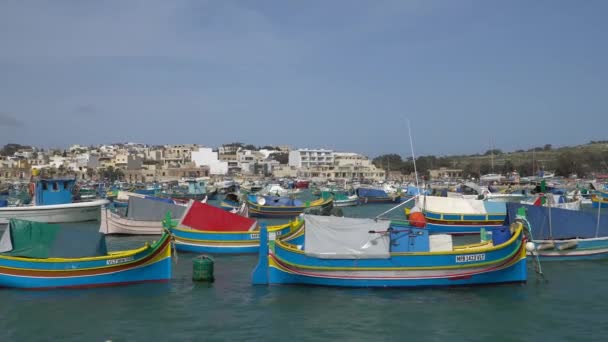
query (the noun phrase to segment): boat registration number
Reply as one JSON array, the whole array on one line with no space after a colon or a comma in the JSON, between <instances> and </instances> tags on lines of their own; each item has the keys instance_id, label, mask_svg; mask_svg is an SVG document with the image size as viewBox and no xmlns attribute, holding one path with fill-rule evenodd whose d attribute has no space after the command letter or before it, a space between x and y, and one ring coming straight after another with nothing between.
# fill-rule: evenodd
<instances>
[{"instance_id":1,"label":"boat registration number","mask_svg":"<svg viewBox=\"0 0 608 342\"><path fill-rule=\"evenodd\" d=\"M462 263L480 261L484 261L485 259L485 254L471 254L469 255L460 255L456 256L456 263Z\"/></svg>"},{"instance_id":2,"label":"boat registration number","mask_svg":"<svg viewBox=\"0 0 608 342\"><path fill-rule=\"evenodd\" d=\"M115 265L124 263L129 262L134 260L134 258L132 257L125 257L127 258L123 258L107 260L106 264L109 265Z\"/></svg>"},{"instance_id":3,"label":"boat registration number","mask_svg":"<svg viewBox=\"0 0 608 342\"><path fill-rule=\"evenodd\" d=\"M259 239L259 234L250 234L250 238L253 239Z\"/></svg>"}]
</instances>

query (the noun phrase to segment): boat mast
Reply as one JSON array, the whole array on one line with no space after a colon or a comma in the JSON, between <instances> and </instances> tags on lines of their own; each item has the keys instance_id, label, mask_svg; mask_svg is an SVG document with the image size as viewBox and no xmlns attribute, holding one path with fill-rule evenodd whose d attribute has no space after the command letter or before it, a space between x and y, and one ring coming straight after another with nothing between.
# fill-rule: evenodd
<instances>
[{"instance_id":1,"label":"boat mast","mask_svg":"<svg viewBox=\"0 0 608 342\"><path fill-rule=\"evenodd\" d=\"M413 141L411 131L411 127L409 119L407 119L408 129L409 138L410 142L411 151L413 162L414 170L415 174L415 178L417 191L418 193L420 191L419 186L418 176L417 171L416 164L416 160L414 152Z\"/></svg>"},{"instance_id":2,"label":"boat mast","mask_svg":"<svg viewBox=\"0 0 608 342\"><path fill-rule=\"evenodd\" d=\"M494 146L491 140L490 141L491 157L491 173L494 174Z\"/></svg>"},{"instance_id":3,"label":"boat mast","mask_svg":"<svg viewBox=\"0 0 608 342\"><path fill-rule=\"evenodd\" d=\"M596 227L595 237L597 238L599 234L600 220L601 206L602 208L603 199L601 195L596 195L599 201L598 202L597 220Z\"/></svg>"}]
</instances>

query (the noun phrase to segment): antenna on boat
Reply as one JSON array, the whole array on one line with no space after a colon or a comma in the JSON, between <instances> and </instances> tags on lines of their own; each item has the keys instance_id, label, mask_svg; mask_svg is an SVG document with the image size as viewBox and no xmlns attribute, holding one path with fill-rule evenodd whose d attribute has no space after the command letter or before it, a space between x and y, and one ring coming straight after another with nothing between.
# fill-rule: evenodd
<instances>
[{"instance_id":1,"label":"antenna on boat","mask_svg":"<svg viewBox=\"0 0 608 342\"><path fill-rule=\"evenodd\" d=\"M419 191L419 185L417 169L416 165L416 161L414 152L413 141L411 131L410 119L406 119L408 127L408 131L410 143L412 157L415 175L416 186L418 193Z\"/></svg>"},{"instance_id":2,"label":"antenna on boat","mask_svg":"<svg viewBox=\"0 0 608 342\"><path fill-rule=\"evenodd\" d=\"M602 195L596 195L599 201L598 202L597 220L596 227L595 237L597 238L599 234L600 222L600 216L603 199L601 196Z\"/></svg>"}]
</instances>

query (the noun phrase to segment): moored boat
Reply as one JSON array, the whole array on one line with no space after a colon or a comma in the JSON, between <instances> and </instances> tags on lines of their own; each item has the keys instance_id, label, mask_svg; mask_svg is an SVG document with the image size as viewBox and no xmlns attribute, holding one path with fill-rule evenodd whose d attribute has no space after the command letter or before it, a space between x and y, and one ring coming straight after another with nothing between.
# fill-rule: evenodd
<instances>
[{"instance_id":1,"label":"moored boat","mask_svg":"<svg viewBox=\"0 0 608 342\"><path fill-rule=\"evenodd\" d=\"M390 222L365 219L326 217L304 215L304 245L292 243L268 233L265 228L261 228L259 259L252 276L252 284L300 284L351 287L405 287L469 285L520 282L527 281L525 241L523 224L519 223L506 227L497 228L493 231L492 240L470 245L453 246L450 235L429 236L428 230L416 228L390 229Z\"/></svg>"},{"instance_id":2,"label":"moored boat","mask_svg":"<svg viewBox=\"0 0 608 342\"><path fill-rule=\"evenodd\" d=\"M103 199L85 202L72 203L72 191L75 183L75 179L39 179L34 183L30 183L29 191L33 198L34 205L0 207L0 224L6 225L11 218L50 223L61 223L76 222L95 221L100 219L101 207L109 203L109 201Z\"/></svg>"},{"instance_id":3,"label":"moored boat","mask_svg":"<svg viewBox=\"0 0 608 342\"><path fill-rule=\"evenodd\" d=\"M339 207L356 206L359 204L359 200L358 196L354 194L350 195L345 191L341 191L335 190L337 191L321 191L321 198L326 199L333 198L333 207Z\"/></svg>"},{"instance_id":4,"label":"moored boat","mask_svg":"<svg viewBox=\"0 0 608 342\"><path fill-rule=\"evenodd\" d=\"M360 187L356 189L356 194L360 200L362 204L388 203L398 203L401 199L401 195L397 193L393 193L389 194L383 189L374 188L368 187Z\"/></svg>"},{"instance_id":5,"label":"moored boat","mask_svg":"<svg viewBox=\"0 0 608 342\"><path fill-rule=\"evenodd\" d=\"M162 220L166 218L166 214L169 213L172 219L180 219L184 214L186 210L186 206L166 202L164 199L152 198L142 198L134 197L129 197L128 206L124 215L106 208L102 209L100 229L99 231L104 234L152 235L160 235L163 230Z\"/></svg>"},{"instance_id":6,"label":"moored boat","mask_svg":"<svg viewBox=\"0 0 608 342\"><path fill-rule=\"evenodd\" d=\"M168 281L171 277L171 259L170 234L165 232L157 241L137 249L107 253L104 236L96 232L91 233L71 228L63 228L58 225L12 219L0 242L0 287L39 289L44 288L71 288L109 286L146 282Z\"/></svg>"},{"instance_id":7,"label":"moored boat","mask_svg":"<svg viewBox=\"0 0 608 342\"><path fill-rule=\"evenodd\" d=\"M225 195L223 200L221 201L219 206L223 209L229 211L238 210L241 206L240 196L236 193L229 193Z\"/></svg>"},{"instance_id":8,"label":"moored boat","mask_svg":"<svg viewBox=\"0 0 608 342\"><path fill-rule=\"evenodd\" d=\"M190 202L186 213L178 223L171 230L174 236L176 249L182 251L200 253L225 254L257 253L259 245L259 228L255 220L237 215L204 203L196 202ZM296 220L287 224L268 228L271 232L277 235L288 235L302 225L301 221ZM170 220L164 220L165 228L170 224Z\"/></svg>"},{"instance_id":9,"label":"moored boat","mask_svg":"<svg viewBox=\"0 0 608 342\"><path fill-rule=\"evenodd\" d=\"M529 226L531 240L534 244L533 254L544 260L578 260L608 258L608 214L597 213L593 211L575 211L549 207L507 203L509 221L522 220Z\"/></svg>"},{"instance_id":10,"label":"moored boat","mask_svg":"<svg viewBox=\"0 0 608 342\"><path fill-rule=\"evenodd\" d=\"M416 207L423 213L426 220L427 228L433 233L456 234L476 234L480 232L481 228L487 229L501 226L505 220L506 216L506 202L496 202L471 199L455 198L431 196L419 196L416 200Z\"/></svg>"},{"instance_id":11,"label":"moored boat","mask_svg":"<svg viewBox=\"0 0 608 342\"><path fill-rule=\"evenodd\" d=\"M304 210L311 208L315 208L327 213L333 208L333 198L313 200L315 201L306 202L296 199L283 197L265 196L259 196L251 195L247 197L247 204L250 216L255 217L282 217L287 218L297 216L304 212Z\"/></svg>"},{"instance_id":12,"label":"moored boat","mask_svg":"<svg viewBox=\"0 0 608 342\"><path fill-rule=\"evenodd\" d=\"M600 194L593 194L591 197L592 206L593 208L597 208L601 206L601 208L608 208L608 194L602 193L598 193Z\"/></svg>"}]
</instances>

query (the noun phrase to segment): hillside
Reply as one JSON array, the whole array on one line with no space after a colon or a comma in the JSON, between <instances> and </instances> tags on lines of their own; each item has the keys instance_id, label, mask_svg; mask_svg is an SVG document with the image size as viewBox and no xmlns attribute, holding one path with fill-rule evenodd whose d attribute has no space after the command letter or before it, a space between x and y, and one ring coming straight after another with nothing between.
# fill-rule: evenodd
<instances>
[{"instance_id":1,"label":"hillside","mask_svg":"<svg viewBox=\"0 0 608 342\"><path fill-rule=\"evenodd\" d=\"M499 150L487 151L483 154L469 155L439 156L421 156L416 158L418 171L422 174L428 174L428 170L444 167L464 170L464 177L478 177L482 174L493 173L506 173L517 170L521 176L530 176L541 170L556 172L558 176L569 176L574 173L580 177L598 173L608 173L608 141L599 141L582 145L554 148L550 145L511 152L503 152ZM400 156L395 154L381 155L374 159L374 164L379 167L393 171L400 171L407 174L413 172L413 164L410 158L402 160ZM492 159L494 167L492 171Z\"/></svg>"}]
</instances>

